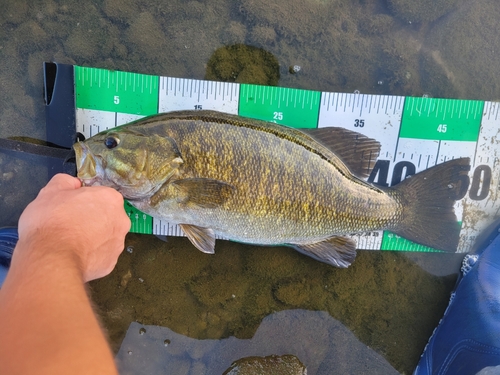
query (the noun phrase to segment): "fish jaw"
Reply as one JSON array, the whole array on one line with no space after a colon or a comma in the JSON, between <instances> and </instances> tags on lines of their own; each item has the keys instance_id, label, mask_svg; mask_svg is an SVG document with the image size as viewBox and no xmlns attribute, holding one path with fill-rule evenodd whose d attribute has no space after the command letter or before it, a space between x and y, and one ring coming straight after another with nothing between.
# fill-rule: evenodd
<instances>
[{"instance_id":1,"label":"fish jaw","mask_svg":"<svg viewBox=\"0 0 500 375\"><path fill-rule=\"evenodd\" d=\"M88 147L82 142L79 142L73 145L76 157L77 176L81 181L83 186L87 186L100 185L102 180L102 172L100 173L98 172L103 171L102 164L92 153Z\"/></svg>"},{"instance_id":2,"label":"fish jaw","mask_svg":"<svg viewBox=\"0 0 500 375\"><path fill-rule=\"evenodd\" d=\"M137 180L131 183L125 183L123 174L116 170L116 163L113 165L113 159L109 160L109 155L102 155L99 150L95 151L94 144L89 145L84 142L79 142L73 145L75 153L77 172L77 176L82 183L82 186L105 186L113 188L123 195L124 198L131 200L140 200L151 196L161 186L163 182L157 185L150 184L144 176L138 177L136 175Z\"/></svg>"}]
</instances>

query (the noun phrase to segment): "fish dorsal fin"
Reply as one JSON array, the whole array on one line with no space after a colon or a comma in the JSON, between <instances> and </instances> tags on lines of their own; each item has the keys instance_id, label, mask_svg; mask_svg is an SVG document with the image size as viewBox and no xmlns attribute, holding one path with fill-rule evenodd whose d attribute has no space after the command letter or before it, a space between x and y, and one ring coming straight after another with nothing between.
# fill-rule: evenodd
<instances>
[{"instance_id":1,"label":"fish dorsal fin","mask_svg":"<svg viewBox=\"0 0 500 375\"><path fill-rule=\"evenodd\" d=\"M356 256L356 245L354 241L348 237L334 236L322 241L309 244L290 244L293 248L302 253L322 262L341 268L347 268L354 260Z\"/></svg>"},{"instance_id":2,"label":"fish dorsal fin","mask_svg":"<svg viewBox=\"0 0 500 375\"><path fill-rule=\"evenodd\" d=\"M377 158L380 152L381 146L379 142L362 134L346 129L338 127L327 127L315 129L301 129L301 130L326 147L340 158L352 173L361 178L367 178L374 166Z\"/></svg>"},{"instance_id":3,"label":"fish dorsal fin","mask_svg":"<svg viewBox=\"0 0 500 375\"><path fill-rule=\"evenodd\" d=\"M194 205L203 208L214 208L223 204L233 193L235 189L234 186L219 180L203 178L189 178L173 181L172 183L179 191L179 198L184 205Z\"/></svg>"},{"instance_id":4,"label":"fish dorsal fin","mask_svg":"<svg viewBox=\"0 0 500 375\"><path fill-rule=\"evenodd\" d=\"M214 249L215 245L215 235L213 230L209 228L205 228L192 225L184 224L179 224L182 230L194 246L204 253L213 254L215 253Z\"/></svg>"}]
</instances>

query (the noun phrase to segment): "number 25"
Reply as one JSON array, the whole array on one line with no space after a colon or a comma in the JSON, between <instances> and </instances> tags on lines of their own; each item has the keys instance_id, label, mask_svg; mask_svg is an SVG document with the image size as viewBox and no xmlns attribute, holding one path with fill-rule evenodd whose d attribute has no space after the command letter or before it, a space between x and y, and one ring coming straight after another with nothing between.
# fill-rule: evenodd
<instances>
[{"instance_id":1,"label":"number 25","mask_svg":"<svg viewBox=\"0 0 500 375\"><path fill-rule=\"evenodd\" d=\"M273 119L276 120L283 120L283 112L274 112L273 115Z\"/></svg>"}]
</instances>

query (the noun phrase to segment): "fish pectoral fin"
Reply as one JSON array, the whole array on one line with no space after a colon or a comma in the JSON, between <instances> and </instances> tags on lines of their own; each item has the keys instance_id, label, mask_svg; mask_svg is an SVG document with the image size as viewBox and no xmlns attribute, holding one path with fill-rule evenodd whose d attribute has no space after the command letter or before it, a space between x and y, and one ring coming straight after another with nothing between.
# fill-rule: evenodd
<instances>
[{"instance_id":1,"label":"fish pectoral fin","mask_svg":"<svg viewBox=\"0 0 500 375\"><path fill-rule=\"evenodd\" d=\"M289 244L292 246L298 251L315 259L328 264L341 268L347 268L354 260L356 256L356 245L354 241L347 237L335 236L323 241L307 244Z\"/></svg>"},{"instance_id":2,"label":"fish pectoral fin","mask_svg":"<svg viewBox=\"0 0 500 375\"><path fill-rule=\"evenodd\" d=\"M189 178L185 179L177 180L171 183L182 192L178 195L182 198L182 203L186 205L194 205L203 208L214 208L223 204L230 197L231 197L235 189L234 186L219 180L203 178Z\"/></svg>"},{"instance_id":3,"label":"fish pectoral fin","mask_svg":"<svg viewBox=\"0 0 500 375\"><path fill-rule=\"evenodd\" d=\"M215 245L215 235L213 230L209 228L205 228L192 225L184 224L179 224L182 230L194 246L204 253L213 254L215 253L214 249Z\"/></svg>"}]
</instances>

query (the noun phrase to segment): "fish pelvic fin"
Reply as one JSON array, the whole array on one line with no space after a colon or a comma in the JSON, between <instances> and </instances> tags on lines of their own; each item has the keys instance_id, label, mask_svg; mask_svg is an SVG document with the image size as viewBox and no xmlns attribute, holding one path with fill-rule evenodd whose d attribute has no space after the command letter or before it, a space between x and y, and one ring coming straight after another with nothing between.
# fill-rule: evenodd
<instances>
[{"instance_id":1,"label":"fish pelvic fin","mask_svg":"<svg viewBox=\"0 0 500 375\"><path fill-rule=\"evenodd\" d=\"M180 224L181 229L186 235L193 245L198 249L204 253L213 254L215 253L214 249L215 245L215 235L213 230L209 228L205 228L192 225L184 224Z\"/></svg>"},{"instance_id":2,"label":"fish pelvic fin","mask_svg":"<svg viewBox=\"0 0 500 375\"><path fill-rule=\"evenodd\" d=\"M288 244L296 250L319 261L341 268L347 268L354 260L356 256L356 245L354 241L348 237L334 236L323 241L307 244Z\"/></svg>"},{"instance_id":3,"label":"fish pelvic fin","mask_svg":"<svg viewBox=\"0 0 500 375\"><path fill-rule=\"evenodd\" d=\"M448 252L456 252L461 228L454 211L454 205L456 201L462 199L465 194L468 182L468 172L470 168L470 158L458 158L443 163L430 168L406 179L388 192L400 202L403 208L402 219L396 227L389 230L407 239L423 245Z\"/></svg>"}]
</instances>

